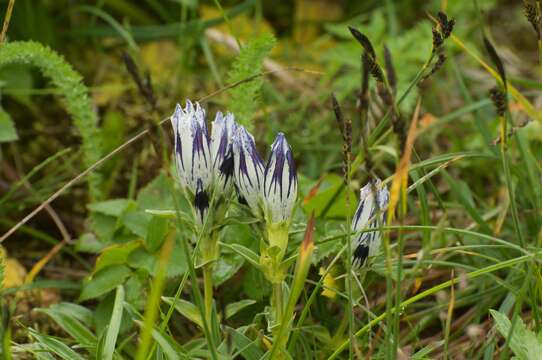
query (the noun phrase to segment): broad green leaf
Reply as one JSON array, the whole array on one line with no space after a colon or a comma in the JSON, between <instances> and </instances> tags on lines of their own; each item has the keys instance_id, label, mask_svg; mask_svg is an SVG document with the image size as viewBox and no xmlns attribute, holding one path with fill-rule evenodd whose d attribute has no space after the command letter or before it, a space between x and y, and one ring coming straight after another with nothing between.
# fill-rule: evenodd
<instances>
[{"instance_id":1,"label":"broad green leaf","mask_svg":"<svg viewBox=\"0 0 542 360\"><path fill-rule=\"evenodd\" d=\"M131 271L126 265L114 265L103 269L92 276L83 286L79 301L83 301L100 296L110 291L123 282L129 275Z\"/></svg>"},{"instance_id":2,"label":"broad green leaf","mask_svg":"<svg viewBox=\"0 0 542 360\"><path fill-rule=\"evenodd\" d=\"M177 301L172 297L162 297L162 300L171 306L173 303L175 309L182 315L199 326L201 328L203 328L203 324L202 320L201 315L197 307L193 304L185 300L181 299L177 299Z\"/></svg>"},{"instance_id":3,"label":"broad green leaf","mask_svg":"<svg viewBox=\"0 0 542 360\"><path fill-rule=\"evenodd\" d=\"M240 256L236 254L229 253L225 253L220 255L215 264L213 272L213 278L214 286L219 286L229 279L237 273L244 263L244 259Z\"/></svg>"},{"instance_id":4,"label":"broad green leaf","mask_svg":"<svg viewBox=\"0 0 542 360\"><path fill-rule=\"evenodd\" d=\"M251 298L257 300L262 300L263 298L271 293L271 286L264 276L261 271L260 271L254 267L249 267L247 271L244 276L243 283L243 291Z\"/></svg>"},{"instance_id":5,"label":"broad green leaf","mask_svg":"<svg viewBox=\"0 0 542 360\"><path fill-rule=\"evenodd\" d=\"M29 329L31 336L35 338L38 343L45 349L57 355L61 358L65 360L84 360L84 358L58 339L50 336L40 334L33 329Z\"/></svg>"},{"instance_id":6,"label":"broad green leaf","mask_svg":"<svg viewBox=\"0 0 542 360\"><path fill-rule=\"evenodd\" d=\"M168 179L164 176L163 172L159 175L140 191L137 197L137 202L141 210L151 209L160 210L176 210L169 189ZM189 203L187 205L186 209L189 209Z\"/></svg>"},{"instance_id":7,"label":"broad green leaf","mask_svg":"<svg viewBox=\"0 0 542 360\"><path fill-rule=\"evenodd\" d=\"M100 253L101 251L106 245L104 242L98 240L95 234L88 232L90 233L82 233L76 241L75 246L75 250L79 252ZM96 225L93 221L93 227Z\"/></svg>"},{"instance_id":8,"label":"broad green leaf","mask_svg":"<svg viewBox=\"0 0 542 360\"><path fill-rule=\"evenodd\" d=\"M109 266L126 264L128 257L132 251L141 246L141 241L133 241L124 244L112 245L104 249L98 258L97 257L94 273L96 273L105 268Z\"/></svg>"},{"instance_id":9,"label":"broad green leaf","mask_svg":"<svg viewBox=\"0 0 542 360\"><path fill-rule=\"evenodd\" d=\"M106 360L112 360L115 349L115 346L119 332L120 327L122 318L124 297L125 295L123 285L116 286L117 287L114 305L110 322L107 330L102 353L102 358Z\"/></svg>"},{"instance_id":10,"label":"broad green leaf","mask_svg":"<svg viewBox=\"0 0 542 360\"><path fill-rule=\"evenodd\" d=\"M240 301L228 304L225 309L225 318L228 319L233 316L239 312L243 309L257 302L254 300L249 299L245 299Z\"/></svg>"},{"instance_id":11,"label":"broad green leaf","mask_svg":"<svg viewBox=\"0 0 542 360\"><path fill-rule=\"evenodd\" d=\"M151 253L143 248L139 248L132 252L128 258L128 264L132 267L140 269L143 269L152 275L155 276L158 270L159 254ZM169 278L182 275L187 271L187 265L184 253L179 243L177 241L173 248L170 260L168 264L166 276Z\"/></svg>"},{"instance_id":12,"label":"broad green leaf","mask_svg":"<svg viewBox=\"0 0 542 360\"><path fill-rule=\"evenodd\" d=\"M90 217L91 221L91 226L92 230L96 235L100 242L108 244L112 242L115 232L118 226L118 221L116 217L110 216L97 212L93 212Z\"/></svg>"},{"instance_id":13,"label":"broad green leaf","mask_svg":"<svg viewBox=\"0 0 542 360\"><path fill-rule=\"evenodd\" d=\"M540 354L542 354L542 343L540 343L535 333L527 329L521 318L518 318L514 327L509 344L511 349L518 358L522 360L536 360L540 359ZM496 327L502 336L507 340L510 335L510 331L511 323L507 316L502 313L492 309L489 310L495 321Z\"/></svg>"},{"instance_id":14,"label":"broad green leaf","mask_svg":"<svg viewBox=\"0 0 542 360\"><path fill-rule=\"evenodd\" d=\"M89 327L93 325L93 315L92 311L85 307L77 304L65 302L62 302L57 304L53 304L49 309L56 312L64 314L64 315L72 317L78 320L84 324Z\"/></svg>"},{"instance_id":15,"label":"broad green leaf","mask_svg":"<svg viewBox=\"0 0 542 360\"><path fill-rule=\"evenodd\" d=\"M346 190L344 187L344 181L341 176L334 174L327 174L324 178L318 188L317 194L305 200L303 207L305 213L309 214L314 212L315 216L319 217L324 215L328 218L344 218L347 214L347 207L343 206L346 202ZM351 203L355 205L356 194L349 188ZM355 206L350 206L350 214L352 217L355 211Z\"/></svg>"},{"instance_id":16,"label":"broad green leaf","mask_svg":"<svg viewBox=\"0 0 542 360\"><path fill-rule=\"evenodd\" d=\"M146 244L149 250L154 251L158 250L161 246L167 235L169 228L169 219L157 216L153 216L148 225L147 232L146 240Z\"/></svg>"},{"instance_id":17,"label":"broad green leaf","mask_svg":"<svg viewBox=\"0 0 542 360\"><path fill-rule=\"evenodd\" d=\"M133 233L142 238L146 238L151 217L150 215L141 210L131 211L126 213L119 219L121 224L123 225Z\"/></svg>"},{"instance_id":18,"label":"broad green leaf","mask_svg":"<svg viewBox=\"0 0 542 360\"><path fill-rule=\"evenodd\" d=\"M0 108L0 143L14 141L18 139L18 136L13 121L10 116L7 112Z\"/></svg>"},{"instance_id":19,"label":"broad green leaf","mask_svg":"<svg viewBox=\"0 0 542 360\"><path fill-rule=\"evenodd\" d=\"M148 276L147 272L143 271L138 271L133 273L133 275L128 278L124 285L126 293L126 297L125 302L128 303L138 310L143 310L145 306L146 302L146 284Z\"/></svg>"}]
</instances>

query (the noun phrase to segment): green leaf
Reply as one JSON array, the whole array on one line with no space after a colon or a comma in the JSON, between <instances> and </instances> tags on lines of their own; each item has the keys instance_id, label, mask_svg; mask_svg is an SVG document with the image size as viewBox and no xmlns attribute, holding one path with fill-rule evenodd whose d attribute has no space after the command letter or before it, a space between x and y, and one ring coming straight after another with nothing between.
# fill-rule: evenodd
<instances>
[{"instance_id":1,"label":"green leaf","mask_svg":"<svg viewBox=\"0 0 542 360\"><path fill-rule=\"evenodd\" d=\"M141 210L131 211L124 214L122 216L120 219L121 224L123 225L133 233L142 238L146 238L151 217L150 215Z\"/></svg>"},{"instance_id":2,"label":"green leaf","mask_svg":"<svg viewBox=\"0 0 542 360\"><path fill-rule=\"evenodd\" d=\"M175 309L182 315L199 326L201 328L203 328L203 324L202 320L201 315L197 307L193 304L185 300L178 298L176 302L174 297L162 297L162 300L171 306L173 303Z\"/></svg>"},{"instance_id":3,"label":"green leaf","mask_svg":"<svg viewBox=\"0 0 542 360\"><path fill-rule=\"evenodd\" d=\"M259 269L261 268L261 266L259 262L259 256L250 249L244 246L237 244L231 244L221 243L222 246L233 251L241 256L255 267Z\"/></svg>"},{"instance_id":4,"label":"green leaf","mask_svg":"<svg viewBox=\"0 0 542 360\"><path fill-rule=\"evenodd\" d=\"M186 352L175 340L166 333L161 333L155 328L151 331L153 339L157 342L164 354L168 360L188 359ZM141 327L142 321L136 321Z\"/></svg>"},{"instance_id":5,"label":"green leaf","mask_svg":"<svg viewBox=\"0 0 542 360\"><path fill-rule=\"evenodd\" d=\"M225 318L228 319L233 316L239 312L243 309L251 305L256 303L256 301L254 300L249 299L245 299L240 301L228 304L226 307L225 312Z\"/></svg>"},{"instance_id":6,"label":"green leaf","mask_svg":"<svg viewBox=\"0 0 542 360\"><path fill-rule=\"evenodd\" d=\"M133 241L124 244L112 245L104 249L100 256L97 258L95 267L94 272L95 273L109 266L126 264L129 256L131 252L141 246L141 241Z\"/></svg>"},{"instance_id":7,"label":"green leaf","mask_svg":"<svg viewBox=\"0 0 542 360\"><path fill-rule=\"evenodd\" d=\"M154 251L158 250L161 246L167 235L169 228L169 222L167 218L157 216L153 216L148 226L147 230L146 243L149 250Z\"/></svg>"},{"instance_id":8,"label":"green leaf","mask_svg":"<svg viewBox=\"0 0 542 360\"><path fill-rule=\"evenodd\" d=\"M103 213L91 213L91 226L93 231L96 235L100 242L108 244L112 242L116 230L118 225L118 221L115 217L102 214Z\"/></svg>"},{"instance_id":9,"label":"green leaf","mask_svg":"<svg viewBox=\"0 0 542 360\"><path fill-rule=\"evenodd\" d=\"M76 241L75 245L75 249L77 252L81 252L100 253L102 249L107 245L98 240L95 234L91 233L82 233Z\"/></svg>"},{"instance_id":10,"label":"green leaf","mask_svg":"<svg viewBox=\"0 0 542 360\"><path fill-rule=\"evenodd\" d=\"M103 349L102 354L102 358L106 360L112 360L115 349L115 346L119 332L120 327L122 319L123 310L124 294L124 290L122 285L117 286L116 295L110 322L107 331Z\"/></svg>"},{"instance_id":11,"label":"green leaf","mask_svg":"<svg viewBox=\"0 0 542 360\"><path fill-rule=\"evenodd\" d=\"M348 215L346 211L347 207L343 205L346 203L346 190L344 187L344 182L342 177L336 174L327 174L319 187L317 194L309 199L303 206L305 213L310 214L314 212L316 217L320 217L323 215L328 218L344 218ZM355 203L356 195L351 189L348 189L352 203ZM355 213L355 206L350 206L350 217Z\"/></svg>"},{"instance_id":12,"label":"green leaf","mask_svg":"<svg viewBox=\"0 0 542 360\"><path fill-rule=\"evenodd\" d=\"M57 312L78 320L84 324L89 327L93 326L93 315L92 311L85 307L77 304L65 302L54 304L49 308L49 310Z\"/></svg>"},{"instance_id":13,"label":"green leaf","mask_svg":"<svg viewBox=\"0 0 542 360\"><path fill-rule=\"evenodd\" d=\"M215 264L213 271L213 278L214 286L219 286L232 277L237 273L244 263L244 259L240 256L236 254L229 253L225 253L220 255Z\"/></svg>"},{"instance_id":14,"label":"green leaf","mask_svg":"<svg viewBox=\"0 0 542 360\"><path fill-rule=\"evenodd\" d=\"M66 313L62 312L62 308L57 307L57 308L51 307L53 308L46 309L40 308L35 310L35 311L46 314L50 317L65 331L80 344L86 347L95 348L96 344L96 337L88 328L83 325L74 317L70 313Z\"/></svg>"},{"instance_id":15,"label":"green leaf","mask_svg":"<svg viewBox=\"0 0 542 360\"><path fill-rule=\"evenodd\" d=\"M126 293L126 302L133 306L136 310L143 310L145 306L146 302L146 281L148 277L148 273L144 271L137 271L126 281L124 285Z\"/></svg>"},{"instance_id":16,"label":"green leaf","mask_svg":"<svg viewBox=\"0 0 542 360\"><path fill-rule=\"evenodd\" d=\"M271 285L265 278L261 271L260 271L254 267L250 267L247 271L244 277L243 282L243 291L251 298L257 300L262 300L266 296L268 296L271 292Z\"/></svg>"},{"instance_id":17,"label":"green leaf","mask_svg":"<svg viewBox=\"0 0 542 360\"><path fill-rule=\"evenodd\" d=\"M123 282L130 275L131 271L126 265L114 265L103 269L91 277L83 286L79 301L83 301L98 297L110 291Z\"/></svg>"},{"instance_id":18,"label":"green leaf","mask_svg":"<svg viewBox=\"0 0 542 360\"><path fill-rule=\"evenodd\" d=\"M258 360L263 358L264 354L262 350L256 345L260 339L252 340L245 335L244 334L246 328L235 329L227 327L228 331L232 334L232 339L236 350L247 360Z\"/></svg>"},{"instance_id":19,"label":"green leaf","mask_svg":"<svg viewBox=\"0 0 542 360\"><path fill-rule=\"evenodd\" d=\"M411 360L429 360L432 358L428 355L436 349L440 347L444 344L444 341L438 341L434 343L429 345L428 345L421 349L416 352L416 353L412 355Z\"/></svg>"},{"instance_id":20,"label":"green leaf","mask_svg":"<svg viewBox=\"0 0 542 360\"><path fill-rule=\"evenodd\" d=\"M449 175L447 171L443 170L441 173L449 184L452 191L455 195L461 204L473 219L478 223L480 227L485 233L490 234L492 233L492 231L480 212L481 208L477 207L474 201L469 185L463 181L454 179L453 177Z\"/></svg>"},{"instance_id":21,"label":"green leaf","mask_svg":"<svg viewBox=\"0 0 542 360\"><path fill-rule=\"evenodd\" d=\"M169 189L168 180L163 173L159 175L140 191L137 197L137 202L141 210L151 209L158 210L176 210ZM186 208L189 209L188 203Z\"/></svg>"},{"instance_id":22,"label":"green leaf","mask_svg":"<svg viewBox=\"0 0 542 360\"><path fill-rule=\"evenodd\" d=\"M84 358L58 339L50 336L40 334L33 329L29 329L30 335L36 339L40 346L49 351L57 355L61 358L67 360L84 360Z\"/></svg>"},{"instance_id":23,"label":"green leaf","mask_svg":"<svg viewBox=\"0 0 542 360\"><path fill-rule=\"evenodd\" d=\"M228 83L232 84L260 74L262 70L263 62L265 58L276 43L276 41L272 34L268 33L263 33L258 37L253 39L246 44L241 50L232 66L227 79ZM244 83L229 90L231 96L228 105L228 109L235 114L236 118L239 122L251 131L254 125L250 122L255 112L260 107L260 90L263 84L263 77L257 77L249 81Z\"/></svg>"},{"instance_id":24,"label":"green leaf","mask_svg":"<svg viewBox=\"0 0 542 360\"><path fill-rule=\"evenodd\" d=\"M12 120L10 115L2 109L0 107L0 143L4 142L8 142L18 140L18 137L13 120Z\"/></svg>"},{"instance_id":25,"label":"green leaf","mask_svg":"<svg viewBox=\"0 0 542 360\"><path fill-rule=\"evenodd\" d=\"M139 248L132 252L128 258L128 264L132 267L144 270L154 276L158 273L159 254L151 253L143 248ZM187 265L185 256L180 245L176 241L172 251L171 258L173 260L168 263L166 276L169 278L182 275L187 271Z\"/></svg>"},{"instance_id":26,"label":"green leaf","mask_svg":"<svg viewBox=\"0 0 542 360\"><path fill-rule=\"evenodd\" d=\"M527 329L521 318L518 318L514 327L514 330L509 341L510 347L517 357L523 360L536 360L540 358L540 354L542 354L542 343L540 343L535 333ZM495 321L496 326L501 335L506 339L508 339L510 335L510 331L511 323L507 316L502 313L490 308L490 312Z\"/></svg>"}]
</instances>

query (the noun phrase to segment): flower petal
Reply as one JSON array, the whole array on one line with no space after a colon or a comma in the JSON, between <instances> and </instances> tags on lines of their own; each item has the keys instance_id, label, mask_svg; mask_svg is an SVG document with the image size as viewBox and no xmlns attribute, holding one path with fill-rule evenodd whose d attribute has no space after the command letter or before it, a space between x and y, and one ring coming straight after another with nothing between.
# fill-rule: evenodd
<instances>
[{"instance_id":1,"label":"flower petal","mask_svg":"<svg viewBox=\"0 0 542 360\"><path fill-rule=\"evenodd\" d=\"M389 192L387 187L383 186L380 179L376 179L373 184L369 183L364 186L360 191L360 201L352 222L351 228L352 232L358 232L369 229L377 229L384 221L384 214L388 205L389 197ZM352 262L354 267L359 267L363 265L368 257L376 256L380 250L381 230L374 230L353 235L351 246L353 250L353 257ZM375 197L373 193L373 188L376 192L376 196L377 202L374 201ZM375 216L379 212L378 218Z\"/></svg>"},{"instance_id":2,"label":"flower petal","mask_svg":"<svg viewBox=\"0 0 542 360\"><path fill-rule=\"evenodd\" d=\"M256 215L260 215L260 206L261 190L263 185L264 167L263 161L257 151L253 137L243 126L239 126L236 130L233 140L234 178L237 191L239 195L249 206Z\"/></svg>"},{"instance_id":3,"label":"flower petal","mask_svg":"<svg viewBox=\"0 0 542 360\"><path fill-rule=\"evenodd\" d=\"M297 177L291 149L283 133L279 133L274 141L264 175L264 189L263 196L266 214L270 221L275 223L288 220L291 216L292 210L296 200L297 194Z\"/></svg>"}]
</instances>

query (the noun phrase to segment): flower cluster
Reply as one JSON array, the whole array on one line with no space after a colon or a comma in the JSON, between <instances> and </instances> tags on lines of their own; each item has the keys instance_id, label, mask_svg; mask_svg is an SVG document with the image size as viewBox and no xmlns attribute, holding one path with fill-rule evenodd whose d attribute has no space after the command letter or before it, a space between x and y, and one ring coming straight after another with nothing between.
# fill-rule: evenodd
<instances>
[{"instance_id":1,"label":"flower cluster","mask_svg":"<svg viewBox=\"0 0 542 360\"><path fill-rule=\"evenodd\" d=\"M389 191L382 183L380 179L376 179L372 183L370 182L360 189L360 200L351 225L351 231L354 233L351 245L353 250L352 254L354 267L361 267L365 262L367 258L377 255L380 248L381 234L381 230L375 230L382 226L384 219L384 214L389 202ZM359 232L363 230L370 230L365 232Z\"/></svg>"},{"instance_id":2,"label":"flower cluster","mask_svg":"<svg viewBox=\"0 0 542 360\"><path fill-rule=\"evenodd\" d=\"M171 118L174 134L174 145L176 166L179 180L188 197L192 200L198 223L202 225L209 207L210 197L216 192L226 196L231 192L232 167L232 135L236 126L232 114L217 113L213 124L211 137L208 132L205 111L198 103L194 104L187 99L185 109L177 104L175 111Z\"/></svg>"},{"instance_id":3,"label":"flower cluster","mask_svg":"<svg viewBox=\"0 0 542 360\"><path fill-rule=\"evenodd\" d=\"M227 198L235 185L240 202L247 205L255 216L264 217L269 223L281 223L289 221L297 194L297 177L291 149L282 133L277 134L266 166L256 148L254 138L243 126L236 124L232 113L223 114L218 111L212 124L212 131L210 137L206 124L206 112L196 101L195 105L187 99L185 109L178 105L171 119L174 132L174 140L175 158L179 181L192 202L199 225L203 223L213 197L216 199L222 197Z\"/></svg>"}]
</instances>

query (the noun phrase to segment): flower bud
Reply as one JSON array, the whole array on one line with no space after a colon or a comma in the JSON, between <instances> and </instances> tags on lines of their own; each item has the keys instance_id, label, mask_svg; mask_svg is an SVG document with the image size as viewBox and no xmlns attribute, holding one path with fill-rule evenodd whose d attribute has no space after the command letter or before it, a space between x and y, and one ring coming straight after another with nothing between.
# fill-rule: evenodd
<instances>
[{"instance_id":1,"label":"flower bud","mask_svg":"<svg viewBox=\"0 0 542 360\"><path fill-rule=\"evenodd\" d=\"M209 205L209 188L211 187L213 178L212 167L213 165L209 145L209 137L205 120L205 112L196 101L195 107L188 99L184 110L178 103L171 119L174 135L175 159L179 181L188 194L194 197L194 205L199 216L198 220L202 222Z\"/></svg>"},{"instance_id":2,"label":"flower bud","mask_svg":"<svg viewBox=\"0 0 542 360\"><path fill-rule=\"evenodd\" d=\"M389 191L382 183L380 179L376 179L371 183L366 184L360 191L360 200L352 222L351 231L356 232L369 229L376 229L384 224L384 214L388 205L389 197ZM353 235L351 246L352 246L353 266L360 267L364 264L367 258L377 255L380 249L381 234L381 230L374 230L369 232L365 232ZM373 189L376 194L377 203L375 201L375 194L373 194Z\"/></svg>"},{"instance_id":3,"label":"flower bud","mask_svg":"<svg viewBox=\"0 0 542 360\"><path fill-rule=\"evenodd\" d=\"M232 144L233 135L236 128L233 114L227 113L224 117L221 112L217 112L215 119L212 124L212 128L210 145L210 149L213 160L213 174L216 190L219 194L224 192L229 193L232 187L234 164Z\"/></svg>"},{"instance_id":4,"label":"flower bud","mask_svg":"<svg viewBox=\"0 0 542 360\"><path fill-rule=\"evenodd\" d=\"M251 209L255 215L260 215L261 211L260 202L261 194L261 190L263 186L264 168L263 162L256 148L253 136L242 126L237 126L233 140L234 166L234 180L241 202L245 202Z\"/></svg>"},{"instance_id":5,"label":"flower bud","mask_svg":"<svg viewBox=\"0 0 542 360\"><path fill-rule=\"evenodd\" d=\"M283 133L279 133L271 147L271 151L267 165L264 174L263 199L266 218L272 223L276 223L288 221L291 217L293 207L295 203L297 195L297 177L291 149Z\"/></svg>"}]
</instances>

